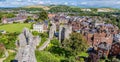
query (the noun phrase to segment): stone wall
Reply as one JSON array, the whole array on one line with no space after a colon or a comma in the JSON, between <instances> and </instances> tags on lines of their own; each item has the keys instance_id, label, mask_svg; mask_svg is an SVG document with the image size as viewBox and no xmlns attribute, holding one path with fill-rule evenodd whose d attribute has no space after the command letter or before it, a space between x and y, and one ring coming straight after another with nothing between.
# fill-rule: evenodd
<instances>
[{"instance_id":1,"label":"stone wall","mask_svg":"<svg viewBox=\"0 0 120 62\"><path fill-rule=\"evenodd\" d=\"M54 22L50 28L49 33L49 39L52 39L54 36L55 31L56 33L56 24L55 26Z\"/></svg>"},{"instance_id":2,"label":"stone wall","mask_svg":"<svg viewBox=\"0 0 120 62\"><path fill-rule=\"evenodd\" d=\"M38 46L40 42L40 38L41 37L37 36L36 37L32 35L32 33L28 30L30 29L24 28L23 32L18 36L19 39L17 43L18 48L18 52L15 58L15 60L18 60L18 62L38 62L36 61L35 52L36 46Z\"/></svg>"}]
</instances>

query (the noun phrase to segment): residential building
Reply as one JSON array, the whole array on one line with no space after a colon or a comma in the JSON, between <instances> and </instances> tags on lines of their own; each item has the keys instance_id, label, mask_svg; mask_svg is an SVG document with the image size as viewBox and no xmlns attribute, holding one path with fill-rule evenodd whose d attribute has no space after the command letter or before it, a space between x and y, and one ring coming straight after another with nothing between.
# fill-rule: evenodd
<instances>
[{"instance_id":1,"label":"residential building","mask_svg":"<svg viewBox=\"0 0 120 62\"><path fill-rule=\"evenodd\" d=\"M120 32L119 34L115 34L114 37L114 41L116 42L120 42Z\"/></svg>"},{"instance_id":2,"label":"residential building","mask_svg":"<svg viewBox=\"0 0 120 62\"><path fill-rule=\"evenodd\" d=\"M48 30L48 23L46 22L42 23L39 23L33 24L33 31L36 31L41 33L49 31Z\"/></svg>"},{"instance_id":3,"label":"residential building","mask_svg":"<svg viewBox=\"0 0 120 62\"><path fill-rule=\"evenodd\" d=\"M97 50L99 58L100 57L107 57L109 53L110 48L111 50L111 45L110 45L105 42L101 42L98 46Z\"/></svg>"},{"instance_id":4,"label":"residential building","mask_svg":"<svg viewBox=\"0 0 120 62\"><path fill-rule=\"evenodd\" d=\"M42 33L44 32L44 28L43 30L44 26L42 23L35 23L37 24L33 24L33 31L36 31Z\"/></svg>"},{"instance_id":5,"label":"residential building","mask_svg":"<svg viewBox=\"0 0 120 62\"><path fill-rule=\"evenodd\" d=\"M10 18L3 17L2 19L1 19L3 24L9 23L18 22L22 23L27 19L26 12L22 11L19 11L19 13L16 17Z\"/></svg>"},{"instance_id":6,"label":"residential building","mask_svg":"<svg viewBox=\"0 0 120 62\"><path fill-rule=\"evenodd\" d=\"M120 55L120 42L114 42L111 47L110 54L110 55L115 56Z\"/></svg>"},{"instance_id":7,"label":"residential building","mask_svg":"<svg viewBox=\"0 0 120 62\"><path fill-rule=\"evenodd\" d=\"M102 42L106 42L107 44L112 45L113 40L113 36L111 34L102 32L103 33L95 33L93 36L93 46L96 47Z\"/></svg>"}]
</instances>

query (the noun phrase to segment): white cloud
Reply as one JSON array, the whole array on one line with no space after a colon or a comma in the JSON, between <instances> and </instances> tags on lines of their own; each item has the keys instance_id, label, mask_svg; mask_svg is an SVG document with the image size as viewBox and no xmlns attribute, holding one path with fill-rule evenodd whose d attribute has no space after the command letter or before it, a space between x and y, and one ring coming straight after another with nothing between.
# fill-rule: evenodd
<instances>
[{"instance_id":1,"label":"white cloud","mask_svg":"<svg viewBox=\"0 0 120 62\"><path fill-rule=\"evenodd\" d=\"M41 1L37 4L45 4L43 3L45 2Z\"/></svg>"},{"instance_id":2,"label":"white cloud","mask_svg":"<svg viewBox=\"0 0 120 62\"><path fill-rule=\"evenodd\" d=\"M68 2L63 3L66 5L68 5Z\"/></svg>"},{"instance_id":3,"label":"white cloud","mask_svg":"<svg viewBox=\"0 0 120 62\"><path fill-rule=\"evenodd\" d=\"M40 4L53 4L57 5L58 4L71 5L77 6L80 5L78 6L82 5L80 6L84 5L82 6L95 7L114 7L112 8L116 7L114 8L118 7L117 8L119 7L120 9L119 5L120 7L120 0L0 0L0 7L1 7L5 6L3 7L9 6L7 7L11 6L9 7L14 6L12 7L16 6L14 7L19 6L31 5Z\"/></svg>"},{"instance_id":4,"label":"white cloud","mask_svg":"<svg viewBox=\"0 0 120 62\"><path fill-rule=\"evenodd\" d=\"M23 0L18 0L16 1L21 2Z\"/></svg>"},{"instance_id":5,"label":"white cloud","mask_svg":"<svg viewBox=\"0 0 120 62\"><path fill-rule=\"evenodd\" d=\"M86 2L82 2L79 4L85 5L88 3Z\"/></svg>"},{"instance_id":6,"label":"white cloud","mask_svg":"<svg viewBox=\"0 0 120 62\"><path fill-rule=\"evenodd\" d=\"M120 4L120 1L117 1L116 4Z\"/></svg>"}]
</instances>

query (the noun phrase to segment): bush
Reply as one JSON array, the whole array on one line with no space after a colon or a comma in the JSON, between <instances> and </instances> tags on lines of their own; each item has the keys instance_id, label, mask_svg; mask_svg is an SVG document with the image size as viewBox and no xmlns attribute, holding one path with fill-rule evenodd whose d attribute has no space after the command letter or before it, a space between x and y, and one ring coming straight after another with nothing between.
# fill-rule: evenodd
<instances>
[{"instance_id":1,"label":"bush","mask_svg":"<svg viewBox=\"0 0 120 62\"><path fill-rule=\"evenodd\" d=\"M48 52L44 51L36 51L35 55L36 53L37 62L60 62L60 59L54 55Z\"/></svg>"},{"instance_id":2,"label":"bush","mask_svg":"<svg viewBox=\"0 0 120 62\"><path fill-rule=\"evenodd\" d=\"M31 33L35 36L39 35L40 34L36 31L34 31Z\"/></svg>"},{"instance_id":3,"label":"bush","mask_svg":"<svg viewBox=\"0 0 120 62\"><path fill-rule=\"evenodd\" d=\"M14 49L16 47L15 42L16 42L18 33L10 33L2 35L0 37L0 43L3 43L4 44L6 49Z\"/></svg>"},{"instance_id":4,"label":"bush","mask_svg":"<svg viewBox=\"0 0 120 62\"><path fill-rule=\"evenodd\" d=\"M15 57L16 53L9 53L9 56L2 62L10 62L15 59Z\"/></svg>"},{"instance_id":5,"label":"bush","mask_svg":"<svg viewBox=\"0 0 120 62\"><path fill-rule=\"evenodd\" d=\"M4 50L0 50L0 58L2 58L4 54L5 51Z\"/></svg>"}]
</instances>

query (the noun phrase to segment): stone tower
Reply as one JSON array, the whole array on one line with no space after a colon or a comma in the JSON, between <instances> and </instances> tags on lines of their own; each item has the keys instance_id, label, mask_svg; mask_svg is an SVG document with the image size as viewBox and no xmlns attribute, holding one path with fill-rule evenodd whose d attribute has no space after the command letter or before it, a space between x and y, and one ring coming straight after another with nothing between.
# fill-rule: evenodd
<instances>
[{"instance_id":1,"label":"stone tower","mask_svg":"<svg viewBox=\"0 0 120 62\"><path fill-rule=\"evenodd\" d=\"M54 22L50 28L49 35L49 39L52 39L54 36L55 31L56 33L56 24L55 26Z\"/></svg>"},{"instance_id":2,"label":"stone tower","mask_svg":"<svg viewBox=\"0 0 120 62\"><path fill-rule=\"evenodd\" d=\"M72 32L72 26L68 25L61 25L59 29L59 42L63 41L64 39L68 39L70 35Z\"/></svg>"}]
</instances>

